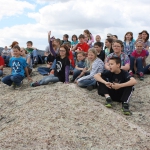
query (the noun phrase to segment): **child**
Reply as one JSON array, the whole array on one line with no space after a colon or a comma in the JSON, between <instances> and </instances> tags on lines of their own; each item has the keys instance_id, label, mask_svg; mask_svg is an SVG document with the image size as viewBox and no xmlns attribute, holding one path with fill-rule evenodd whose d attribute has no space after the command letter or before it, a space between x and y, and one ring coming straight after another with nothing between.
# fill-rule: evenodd
<instances>
[{"instance_id":1,"label":"child","mask_svg":"<svg viewBox=\"0 0 150 150\"><path fill-rule=\"evenodd\" d=\"M148 51L150 46L149 35L149 33L145 30L144 29L141 33L141 37L144 44L145 51L146 49L147 51L147 57L149 55Z\"/></svg>"},{"instance_id":2,"label":"child","mask_svg":"<svg viewBox=\"0 0 150 150\"><path fill-rule=\"evenodd\" d=\"M16 41L13 41L11 45L10 44L11 50L10 49L11 57L13 57L13 47L18 45L20 44Z\"/></svg>"},{"instance_id":3,"label":"child","mask_svg":"<svg viewBox=\"0 0 150 150\"><path fill-rule=\"evenodd\" d=\"M4 49L2 52L2 56L5 62L5 63L7 67L9 62L10 56L10 51L7 47L6 45Z\"/></svg>"},{"instance_id":4,"label":"child","mask_svg":"<svg viewBox=\"0 0 150 150\"><path fill-rule=\"evenodd\" d=\"M91 49L92 46L93 41L94 43L94 38L92 34L91 34L89 30L85 29L87 30L84 30L83 35L88 37L88 41L87 43Z\"/></svg>"},{"instance_id":5,"label":"child","mask_svg":"<svg viewBox=\"0 0 150 150\"><path fill-rule=\"evenodd\" d=\"M113 101L122 102L122 110L125 115L130 115L131 113L129 110L129 99L131 95L133 88L133 87L136 83L136 80L132 77L131 77L129 73L121 69L121 59L118 57L113 57L109 59L109 63L110 71L105 72L103 73L99 73L94 76L95 80L98 81L98 94L102 96L105 96L106 100L106 102L105 106L109 108L112 107L112 103Z\"/></svg>"},{"instance_id":6,"label":"child","mask_svg":"<svg viewBox=\"0 0 150 150\"><path fill-rule=\"evenodd\" d=\"M113 35L112 39L113 37L113 41L114 41L118 40L118 36L117 35Z\"/></svg>"},{"instance_id":7,"label":"child","mask_svg":"<svg viewBox=\"0 0 150 150\"><path fill-rule=\"evenodd\" d=\"M2 80L3 83L9 85L7 86L11 86L13 83L13 88L16 89L20 89L22 84L22 79L23 81L25 73L26 71L26 75L29 81L32 80L29 75L28 73L27 64L24 58L20 57L20 47L17 45L18 46L14 46L13 49L13 53L14 57L11 58L9 63L9 67L10 66L12 70L11 75L5 76Z\"/></svg>"},{"instance_id":8,"label":"child","mask_svg":"<svg viewBox=\"0 0 150 150\"><path fill-rule=\"evenodd\" d=\"M124 47L123 52L130 57L131 54L135 48L134 45L133 37L133 33L131 32L127 32L124 37L124 42L123 43Z\"/></svg>"},{"instance_id":9,"label":"child","mask_svg":"<svg viewBox=\"0 0 150 150\"><path fill-rule=\"evenodd\" d=\"M84 68L86 68L86 64L85 57L86 57L85 53L81 51L81 53L80 51L77 55L77 60L75 65L75 69L73 71L73 77L72 81L73 83L75 79L80 75Z\"/></svg>"},{"instance_id":10,"label":"child","mask_svg":"<svg viewBox=\"0 0 150 150\"><path fill-rule=\"evenodd\" d=\"M76 35L73 35L72 37L71 48L72 48L78 44L78 39Z\"/></svg>"},{"instance_id":11,"label":"child","mask_svg":"<svg viewBox=\"0 0 150 150\"><path fill-rule=\"evenodd\" d=\"M4 61L4 60L0 55L0 76L4 75L3 74L3 68L5 64Z\"/></svg>"},{"instance_id":12,"label":"child","mask_svg":"<svg viewBox=\"0 0 150 150\"><path fill-rule=\"evenodd\" d=\"M143 49L143 42L141 41L137 41L136 44L136 50L133 51L130 57L130 70L129 72L132 77L133 75L134 70L138 75L139 73L139 77L141 81L142 80L144 79L143 66L147 63L145 62L146 56L146 51L147 50ZM135 64L135 68L134 66Z\"/></svg>"},{"instance_id":13,"label":"child","mask_svg":"<svg viewBox=\"0 0 150 150\"><path fill-rule=\"evenodd\" d=\"M69 56L69 50L67 46L66 45L62 45L60 48L59 54L56 58L53 66L49 76L44 77L43 79L37 82L31 83L31 86L34 87L42 85L45 85L49 83L50 82L57 82L61 81L59 82L69 83L69 72L70 62L68 58Z\"/></svg>"},{"instance_id":14,"label":"child","mask_svg":"<svg viewBox=\"0 0 150 150\"><path fill-rule=\"evenodd\" d=\"M68 41L71 45L71 42L67 39L69 39L69 35L68 34L64 34L63 37L62 44L61 42L62 45L66 43L67 42L68 44Z\"/></svg>"},{"instance_id":15,"label":"child","mask_svg":"<svg viewBox=\"0 0 150 150\"><path fill-rule=\"evenodd\" d=\"M105 51L104 49L105 53L105 57L106 57L111 53L113 53L112 45L113 41L113 39L111 38L107 38L105 41Z\"/></svg>"},{"instance_id":16,"label":"child","mask_svg":"<svg viewBox=\"0 0 150 150\"><path fill-rule=\"evenodd\" d=\"M101 41L101 39L100 35L96 35L95 39L96 41L97 42L101 42L101 44L102 45L102 49L103 51L104 43L102 42Z\"/></svg>"},{"instance_id":17,"label":"child","mask_svg":"<svg viewBox=\"0 0 150 150\"><path fill-rule=\"evenodd\" d=\"M96 42L94 45L94 47L97 51L97 57L100 58L104 63L105 55L105 51L102 50L102 46L101 42Z\"/></svg>"},{"instance_id":18,"label":"child","mask_svg":"<svg viewBox=\"0 0 150 150\"><path fill-rule=\"evenodd\" d=\"M25 44L27 44L27 48L26 49L28 53L30 53L32 61L33 67L35 67L38 63L38 57L37 50L34 46L33 48L33 42L31 41L29 41Z\"/></svg>"},{"instance_id":19,"label":"child","mask_svg":"<svg viewBox=\"0 0 150 150\"><path fill-rule=\"evenodd\" d=\"M78 86L83 87L87 87L88 90L92 90L96 85L96 82L94 78L94 75L98 73L102 73L104 69L104 64L102 60L98 58L97 57L97 52L94 48L90 48L88 52L88 59L90 62L90 68L87 70L90 71L90 74L86 76L84 76L78 79L77 82Z\"/></svg>"},{"instance_id":20,"label":"child","mask_svg":"<svg viewBox=\"0 0 150 150\"><path fill-rule=\"evenodd\" d=\"M32 71L32 61L30 55L31 54L28 54L26 50L22 47L20 53L21 51L21 56L26 60L28 72L29 74L30 75Z\"/></svg>"}]
</instances>

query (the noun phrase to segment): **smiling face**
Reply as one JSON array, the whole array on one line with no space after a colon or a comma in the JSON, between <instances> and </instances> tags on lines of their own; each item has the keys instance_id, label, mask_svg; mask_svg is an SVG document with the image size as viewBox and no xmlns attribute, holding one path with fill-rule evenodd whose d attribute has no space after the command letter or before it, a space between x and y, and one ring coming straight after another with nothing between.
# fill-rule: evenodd
<instances>
[{"instance_id":1,"label":"smiling face","mask_svg":"<svg viewBox=\"0 0 150 150\"><path fill-rule=\"evenodd\" d=\"M85 58L86 57L82 55L84 54L79 54L81 53L77 54L77 60L80 61L84 60Z\"/></svg>"},{"instance_id":2,"label":"smiling face","mask_svg":"<svg viewBox=\"0 0 150 150\"><path fill-rule=\"evenodd\" d=\"M101 38L98 34L95 39L97 41L95 42L100 42L101 40Z\"/></svg>"},{"instance_id":3,"label":"smiling face","mask_svg":"<svg viewBox=\"0 0 150 150\"><path fill-rule=\"evenodd\" d=\"M141 36L144 41L147 37L148 36L146 32L143 32Z\"/></svg>"},{"instance_id":4,"label":"smiling face","mask_svg":"<svg viewBox=\"0 0 150 150\"><path fill-rule=\"evenodd\" d=\"M59 51L59 53L61 57L65 57L66 56L66 52L65 48L61 47Z\"/></svg>"},{"instance_id":5,"label":"smiling face","mask_svg":"<svg viewBox=\"0 0 150 150\"><path fill-rule=\"evenodd\" d=\"M114 42L112 48L113 46L114 53L121 53L122 49L122 48L120 43Z\"/></svg>"},{"instance_id":6,"label":"smiling face","mask_svg":"<svg viewBox=\"0 0 150 150\"><path fill-rule=\"evenodd\" d=\"M127 41L131 41L132 35L128 33L129 34L125 34L127 35L125 36Z\"/></svg>"},{"instance_id":7,"label":"smiling face","mask_svg":"<svg viewBox=\"0 0 150 150\"><path fill-rule=\"evenodd\" d=\"M16 49L18 48L13 48L13 56L15 57L19 57L21 54L20 50Z\"/></svg>"},{"instance_id":8,"label":"smiling face","mask_svg":"<svg viewBox=\"0 0 150 150\"><path fill-rule=\"evenodd\" d=\"M88 60L90 61L94 61L95 60L97 56L91 51L89 51L88 54Z\"/></svg>"},{"instance_id":9,"label":"smiling face","mask_svg":"<svg viewBox=\"0 0 150 150\"><path fill-rule=\"evenodd\" d=\"M141 53L143 48L143 44L144 43L140 42L136 44L136 49L137 53Z\"/></svg>"}]
</instances>

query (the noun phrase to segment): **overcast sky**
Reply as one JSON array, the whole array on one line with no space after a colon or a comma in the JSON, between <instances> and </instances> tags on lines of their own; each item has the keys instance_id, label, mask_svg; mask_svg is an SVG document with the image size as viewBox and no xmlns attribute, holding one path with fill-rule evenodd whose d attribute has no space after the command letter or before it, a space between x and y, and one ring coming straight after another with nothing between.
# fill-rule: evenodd
<instances>
[{"instance_id":1,"label":"overcast sky","mask_svg":"<svg viewBox=\"0 0 150 150\"><path fill-rule=\"evenodd\" d=\"M129 31L132 31L134 34L134 39L136 39L139 32L143 30L150 32L150 16L149 18L150 10L150 0L123 0L125 1L117 0L0 0L0 47L9 46L14 40L18 40L20 47L26 47L26 43L28 40L32 40L35 48L36 47L39 49L45 49L47 42L47 33L50 29L53 35L57 38L62 38L63 34L69 34L70 38L74 34L78 35L82 33L84 29L89 29L94 36L98 34L101 35L103 42L105 40L107 33L110 33L118 35L119 39L123 40L124 34Z\"/></svg>"}]
</instances>

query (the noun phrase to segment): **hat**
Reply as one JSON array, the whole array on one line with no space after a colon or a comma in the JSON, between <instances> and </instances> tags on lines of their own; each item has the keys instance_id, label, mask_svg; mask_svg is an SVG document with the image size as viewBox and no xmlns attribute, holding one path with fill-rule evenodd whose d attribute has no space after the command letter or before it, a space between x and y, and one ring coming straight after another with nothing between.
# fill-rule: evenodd
<instances>
[{"instance_id":1,"label":"hat","mask_svg":"<svg viewBox=\"0 0 150 150\"><path fill-rule=\"evenodd\" d=\"M112 34L110 33L108 33L107 36L108 37L112 36Z\"/></svg>"},{"instance_id":2,"label":"hat","mask_svg":"<svg viewBox=\"0 0 150 150\"><path fill-rule=\"evenodd\" d=\"M12 49L16 44L20 44L16 41L13 41L11 45L10 46Z\"/></svg>"}]
</instances>

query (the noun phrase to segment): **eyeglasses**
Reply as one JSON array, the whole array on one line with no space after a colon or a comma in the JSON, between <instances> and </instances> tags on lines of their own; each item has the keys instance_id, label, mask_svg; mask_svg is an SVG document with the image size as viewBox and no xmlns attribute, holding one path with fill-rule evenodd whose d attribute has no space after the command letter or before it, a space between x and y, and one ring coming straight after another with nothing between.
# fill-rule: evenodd
<instances>
[{"instance_id":1,"label":"eyeglasses","mask_svg":"<svg viewBox=\"0 0 150 150\"><path fill-rule=\"evenodd\" d=\"M65 52L65 50L59 50L59 52Z\"/></svg>"}]
</instances>

